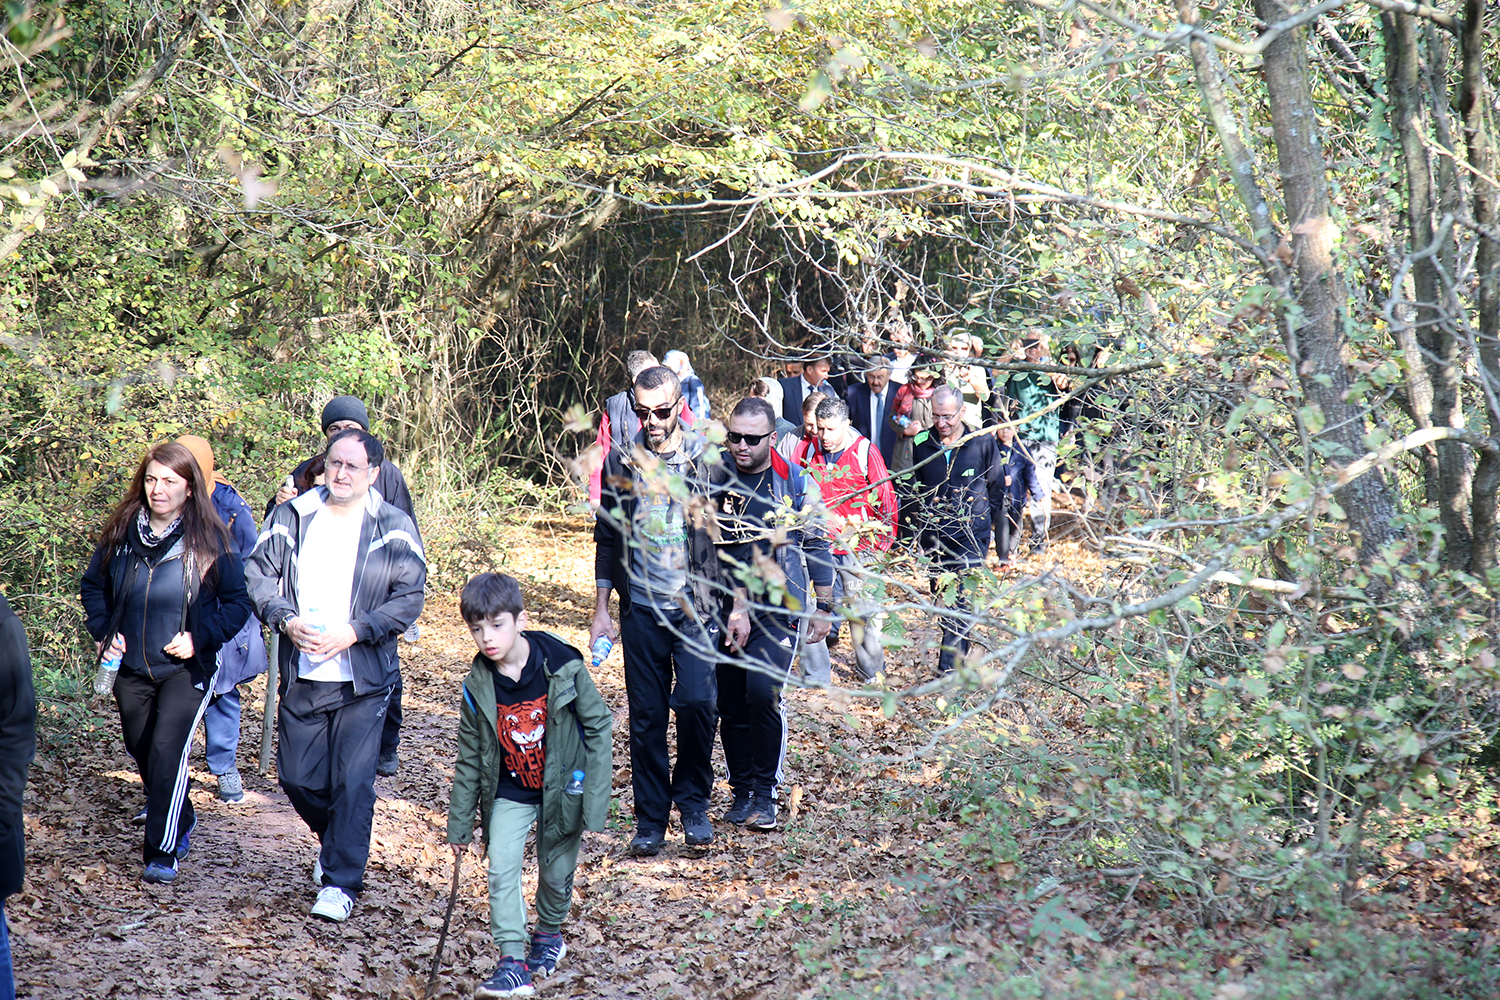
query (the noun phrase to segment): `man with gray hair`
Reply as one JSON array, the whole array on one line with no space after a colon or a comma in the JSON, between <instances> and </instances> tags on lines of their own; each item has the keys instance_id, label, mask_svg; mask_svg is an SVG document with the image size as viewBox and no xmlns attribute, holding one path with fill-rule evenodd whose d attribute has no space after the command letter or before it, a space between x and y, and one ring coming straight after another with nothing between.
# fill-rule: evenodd
<instances>
[{"instance_id":1,"label":"man with gray hair","mask_svg":"<svg viewBox=\"0 0 1500 1000\"><path fill-rule=\"evenodd\" d=\"M655 856L662 848L672 805L677 805L687 847L706 845L714 839L707 813L713 780L713 746L718 722L716 677L712 660L719 646L722 597L729 592L721 578L717 553L703 519L689 516L683 496L706 497L705 439L691 429L684 414L680 381L668 368L657 366L643 370L633 382L634 414L642 426L628 446L611 450L603 466L602 494L595 525L596 606L589 636L590 645L602 635L621 640L629 710L630 756L637 830L628 850L634 856ZM669 715L676 712L677 765L673 769L667 741ZM611 592L619 594L620 625L617 631L608 610Z\"/></svg>"},{"instance_id":2,"label":"man with gray hair","mask_svg":"<svg viewBox=\"0 0 1500 1000\"><path fill-rule=\"evenodd\" d=\"M1005 457L993 434L976 434L965 441L964 394L950 385L936 387L931 398L933 427L917 435L913 444L918 506L917 524L919 544L933 559L932 590L939 592L942 574L955 574L960 584L953 614L942 617L938 673L948 673L967 650L971 621L966 589L973 572L984 563L992 534L1004 541L1008 531L1006 511L1007 497Z\"/></svg>"}]
</instances>

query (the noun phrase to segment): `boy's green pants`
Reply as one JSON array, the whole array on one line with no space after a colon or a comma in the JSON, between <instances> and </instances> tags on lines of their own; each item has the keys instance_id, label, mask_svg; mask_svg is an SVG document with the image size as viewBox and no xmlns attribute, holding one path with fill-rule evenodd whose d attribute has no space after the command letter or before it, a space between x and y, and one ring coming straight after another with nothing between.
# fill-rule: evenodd
<instances>
[{"instance_id":1,"label":"boy's green pants","mask_svg":"<svg viewBox=\"0 0 1500 1000\"><path fill-rule=\"evenodd\" d=\"M529 949L529 937L526 931L526 911L522 888L522 873L527 835L540 814L540 805L522 804L498 797L494 803L488 827L488 881L492 938L502 957L525 958ZM546 843L538 826L536 851L538 870L536 898L537 929L547 933L558 932L570 909L581 833L573 833L558 844Z\"/></svg>"}]
</instances>

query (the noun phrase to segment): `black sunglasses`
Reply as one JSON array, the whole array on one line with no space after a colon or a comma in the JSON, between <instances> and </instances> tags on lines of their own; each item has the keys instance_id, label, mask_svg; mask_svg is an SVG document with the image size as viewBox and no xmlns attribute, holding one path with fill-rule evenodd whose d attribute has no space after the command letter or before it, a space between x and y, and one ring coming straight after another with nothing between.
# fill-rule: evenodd
<instances>
[{"instance_id":1,"label":"black sunglasses","mask_svg":"<svg viewBox=\"0 0 1500 1000\"><path fill-rule=\"evenodd\" d=\"M728 441L732 444L738 444L743 442L753 447L758 446L763 440L769 436L769 433L753 434L743 434L735 432L728 432L726 436Z\"/></svg>"},{"instance_id":2,"label":"black sunglasses","mask_svg":"<svg viewBox=\"0 0 1500 1000\"><path fill-rule=\"evenodd\" d=\"M645 421L649 416L653 416L659 421L667 419L680 412L682 401L680 397L672 403L665 406L652 409L639 406L633 407L633 411L639 420Z\"/></svg>"}]
</instances>

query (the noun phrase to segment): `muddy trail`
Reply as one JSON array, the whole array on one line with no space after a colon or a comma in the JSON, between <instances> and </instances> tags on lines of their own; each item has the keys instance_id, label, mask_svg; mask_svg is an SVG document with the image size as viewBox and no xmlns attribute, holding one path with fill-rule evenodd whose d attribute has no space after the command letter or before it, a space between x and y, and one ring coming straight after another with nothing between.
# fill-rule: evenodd
<instances>
[{"instance_id":1,"label":"muddy trail","mask_svg":"<svg viewBox=\"0 0 1500 1000\"><path fill-rule=\"evenodd\" d=\"M401 644L407 690L400 773L380 780L367 885L347 923L334 926L309 917L317 845L269 774L256 774L265 676L248 689L239 758L247 793L243 804L220 803L197 736L191 796L200 820L190 854L172 886L151 886L140 881L140 831L130 820L144 802L140 782L121 745L112 706L99 706L94 731L70 734L38 759L27 794L28 883L7 905L21 996L339 998L421 996L431 966L452 873L452 855L443 842L457 725L459 686L474 650L451 593L432 592L427 601L419 644ZM896 769L862 760L902 752L926 739L928 727L908 712L886 720L876 704L806 689L789 693L790 738L782 830L762 835L716 823L716 841L707 850L687 850L675 826L660 857L638 861L624 854L631 833L625 690L618 653L597 674L598 686L615 711L615 803L608 832L584 834L565 963L537 992L556 997L775 997L805 994L822 974L837 973L844 940L880 955L876 964L899 963L916 948L917 904L901 882L918 846L905 820L865 814L874 797L937 777L919 766ZM522 579L533 622L583 647L593 602L592 546L582 524L555 524L546 532L519 532L502 568ZM464 855L459 898L434 996L465 997L493 970L483 858ZM890 664L894 684L928 676L928 657L905 653ZM717 818L730 799L721 759L711 816Z\"/></svg>"}]
</instances>

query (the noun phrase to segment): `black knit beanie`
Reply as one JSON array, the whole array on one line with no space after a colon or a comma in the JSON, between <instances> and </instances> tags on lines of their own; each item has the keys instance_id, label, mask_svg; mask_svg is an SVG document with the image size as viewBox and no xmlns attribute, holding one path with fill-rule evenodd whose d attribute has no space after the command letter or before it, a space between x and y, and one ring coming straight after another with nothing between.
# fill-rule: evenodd
<instances>
[{"instance_id":1,"label":"black knit beanie","mask_svg":"<svg viewBox=\"0 0 1500 1000\"><path fill-rule=\"evenodd\" d=\"M369 428L369 417L364 403L355 396L344 395L333 398L323 409L321 419L322 428L325 433L333 423L345 420L356 420L367 432Z\"/></svg>"}]
</instances>

